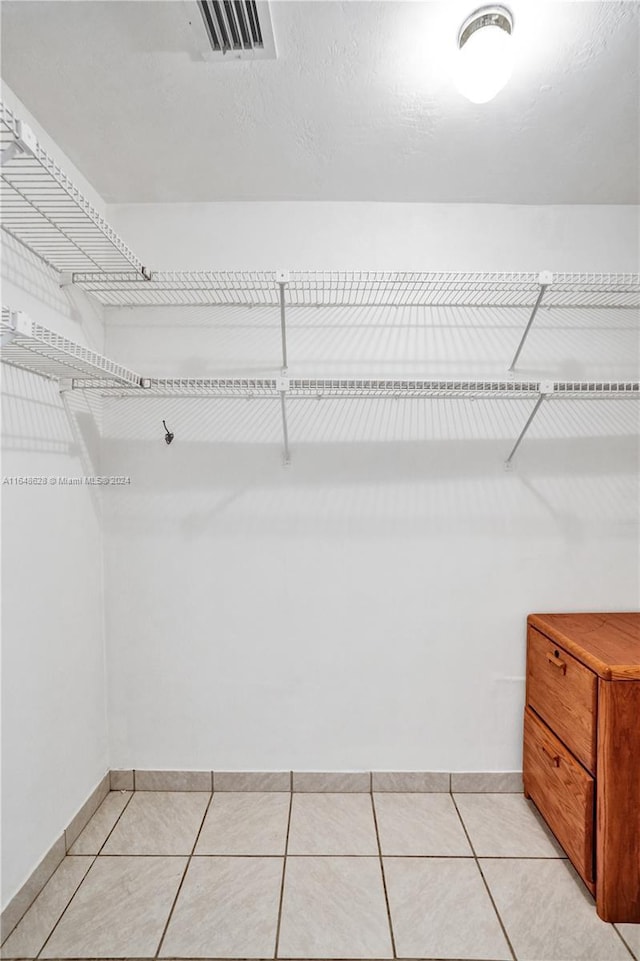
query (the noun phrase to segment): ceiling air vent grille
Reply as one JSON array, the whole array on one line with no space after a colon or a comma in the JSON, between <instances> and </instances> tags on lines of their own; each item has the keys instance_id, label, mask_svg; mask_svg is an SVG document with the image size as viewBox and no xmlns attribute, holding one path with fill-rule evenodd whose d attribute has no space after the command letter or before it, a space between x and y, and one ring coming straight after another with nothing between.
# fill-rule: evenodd
<instances>
[{"instance_id":1,"label":"ceiling air vent grille","mask_svg":"<svg viewBox=\"0 0 640 961\"><path fill-rule=\"evenodd\" d=\"M276 58L275 47L268 3L251 0L197 0L197 2L210 46L210 51L207 59L218 59L223 57L248 59Z\"/></svg>"}]
</instances>

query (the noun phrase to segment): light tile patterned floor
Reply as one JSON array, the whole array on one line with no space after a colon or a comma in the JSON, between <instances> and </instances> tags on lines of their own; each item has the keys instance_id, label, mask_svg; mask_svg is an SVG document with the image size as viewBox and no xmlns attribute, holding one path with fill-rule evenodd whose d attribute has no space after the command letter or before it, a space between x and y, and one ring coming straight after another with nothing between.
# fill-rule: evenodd
<instances>
[{"instance_id":1,"label":"light tile patterned floor","mask_svg":"<svg viewBox=\"0 0 640 961\"><path fill-rule=\"evenodd\" d=\"M171 958L316 959L446 959L466 961L640 961L640 925L607 925L597 918L593 901L530 803L518 794L283 793L111 792L40 895L2 947L3 959Z\"/></svg>"}]
</instances>

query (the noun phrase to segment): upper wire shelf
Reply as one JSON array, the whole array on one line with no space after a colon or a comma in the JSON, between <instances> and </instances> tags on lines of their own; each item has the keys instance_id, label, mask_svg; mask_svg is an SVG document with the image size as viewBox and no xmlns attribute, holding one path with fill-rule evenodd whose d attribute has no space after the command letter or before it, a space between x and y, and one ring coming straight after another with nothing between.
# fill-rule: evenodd
<instances>
[{"instance_id":1,"label":"upper wire shelf","mask_svg":"<svg viewBox=\"0 0 640 961\"><path fill-rule=\"evenodd\" d=\"M286 300L287 306L342 307L521 307L640 308L640 275L631 273L437 272L357 271L241 271L159 272L151 274L42 147L29 127L0 101L0 144L2 165L0 187L3 229L57 271L72 275L70 279L106 306L279 306Z\"/></svg>"},{"instance_id":2,"label":"upper wire shelf","mask_svg":"<svg viewBox=\"0 0 640 961\"><path fill-rule=\"evenodd\" d=\"M283 287L287 306L416 307L534 307L544 283L544 306L596 308L619 307L640 307L640 274L586 273L545 275L531 272L509 273L348 271L299 271L287 273L284 281L276 271L246 272L155 272L147 275L132 271L114 272L81 271L73 273L73 282L107 306L276 306L280 304Z\"/></svg>"},{"instance_id":3,"label":"upper wire shelf","mask_svg":"<svg viewBox=\"0 0 640 961\"><path fill-rule=\"evenodd\" d=\"M0 143L2 162L0 189L0 199L2 207L2 228L42 260L58 271L96 270L101 271L142 270L142 264L40 145L32 131L4 104L0 102Z\"/></svg>"},{"instance_id":4,"label":"upper wire shelf","mask_svg":"<svg viewBox=\"0 0 640 961\"><path fill-rule=\"evenodd\" d=\"M73 283L90 293L104 306L255 306L259 305L274 306L280 304L280 292L274 272L267 271L247 272L155 272L145 276L140 272L125 271L116 273L94 272L73 272Z\"/></svg>"},{"instance_id":5,"label":"upper wire shelf","mask_svg":"<svg viewBox=\"0 0 640 961\"><path fill-rule=\"evenodd\" d=\"M542 283L546 283L545 306L640 306L640 274L554 274L549 282L540 273L524 272L513 273L499 272L333 272L293 272L287 291L289 303L309 305L382 306L441 306L528 307L534 305Z\"/></svg>"},{"instance_id":6,"label":"upper wire shelf","mask_svg":"<svg viewBox=\"0 0 640 961\"><path fill-rule=\"evenodd\" d=\"M0 330L2 338L1 360L10 365L48 378L57 380L81 377L95 387L102 388L129 386L140 388L143 379L133 371L34 322L25 314L2 307L0 319Z\"/></svg>"}]
</instances>

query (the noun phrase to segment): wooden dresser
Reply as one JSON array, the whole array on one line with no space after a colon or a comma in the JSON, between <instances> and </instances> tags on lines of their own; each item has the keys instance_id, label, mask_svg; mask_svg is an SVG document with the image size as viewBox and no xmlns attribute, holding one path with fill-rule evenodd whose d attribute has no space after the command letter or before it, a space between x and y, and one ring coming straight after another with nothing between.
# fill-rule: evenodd
<instances>
[{"instance_id":1,"label":"wooden dresser","mask_svg":"<svg viewBox=\"0 0 640 961\"><path fill-rule=\"evenodd\" d=\"M525 795L532 799L595 899L599 917L610 922L640 922L640 614L634 613L533 614L528 617L526 694L523 769Z\"/></svg>"}]
</instances>

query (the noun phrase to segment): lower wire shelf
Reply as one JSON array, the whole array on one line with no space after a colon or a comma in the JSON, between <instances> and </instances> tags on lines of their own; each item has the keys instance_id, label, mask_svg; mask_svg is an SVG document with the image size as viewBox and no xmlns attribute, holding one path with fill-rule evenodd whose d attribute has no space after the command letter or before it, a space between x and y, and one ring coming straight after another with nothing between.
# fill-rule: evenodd
<instances>
[{"instance_id":1,"label":"lower wire shelf","mask_svg":"<svg viewBox=\"0 0 640 961\"><path fill-rule=\"evenodd\" d=\"M388 399L412 398L515 399L538 396L599 398L612 397L640 397L640 382L633 381L581 382L442 380L410 379L289 378L276 376L272 378L143 378L139 386L106 385L85 379L73 379L73 389L98 389L104 397L212 397L277 398L284 392L289 399L353 398Z\"/></svg>"},{"instance_id":2,"label":"lower wire shelf","mask_svg":"<svg viewBox=\"0 0 640 961\"><path fill-rule=\"evenodd\" d=\"M4 363L59 382L63 390L92 391L105 398L238 398L278 400L281 406L286 464L289 460L286 403L291 400L332 398L355 399L534 399L535 404L505 463L508 468L520 444L544 401L577 398L598 400L640 397L640 381L461 380L290 377L280 374L263 378L223 377L213 378L147 378L30 320L25 314L3 307L0 320L2 340L1 358Z\"/></svg>"},{"instance_id":3,"label":"lower wire shelf","mask_svg":"<svg viewBox=\"0 0 640 961\"><path fill-rule=\"evenodd\" d=\"M25 313L2 307L0 316L1 358L4 363L53 380L61 380L81 376L98 389L109 389L119 387L140 387L142 380L140 375L90 349L80 345L39 324L34 323Z\"/></svg>"}]
</instances>

